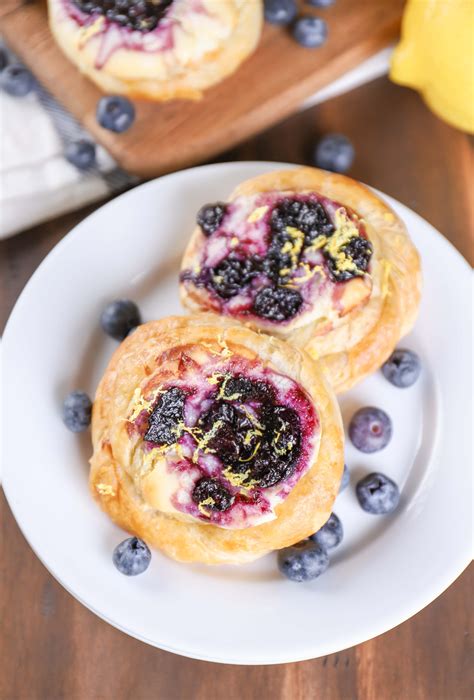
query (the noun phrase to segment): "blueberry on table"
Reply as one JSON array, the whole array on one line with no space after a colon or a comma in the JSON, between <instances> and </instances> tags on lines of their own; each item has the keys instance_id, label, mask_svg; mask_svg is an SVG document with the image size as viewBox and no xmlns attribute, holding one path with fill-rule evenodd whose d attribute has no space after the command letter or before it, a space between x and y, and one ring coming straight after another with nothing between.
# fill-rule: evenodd
<instances>
[{"instance_id":1,"label":"blueberry on table","mask_svg":"<svg viewBox=\"0 0 474 700\"><path fill-rule=\"evenodd\" d=\"M297 8L295 0L264 0L264 17L267 22L278 25L286 25L293 21L297 13Z\"/></svg>"},{"instance_id":2,"label":"blueberry on table","mask_svg":"<svg viewBox=\"0 0 474 700\"><path fill-rule=\"evenodd\" d=\"M351 419L349 426L349 437L356 448L365 453L372 453L383 449L390 441L392 434L392 423L390 417L381 409L374 407L365 407L358 410Z\"/></svg>"},{"instance_id":3,"label":"blueberry on table","mask_svg":"<svg viewBox=\"0 0 474 700\"><path fill-rule=\"evenodd\" d=\"M397 507L400 497L398 485L382 473L372 473L367 476L358 482L356 489L356 493L360 506L367 512L373 514L386 514L390 513Z\"/></svg>"},{"instance_id":4,"label":"blueberry on table","mask_svg":"<svg viewBox=\"0 0 474 700\"><path fill-rule=\"evenodd\" d=\"M14 97L23 97L30 93L34 84L34 79L30 71L20 64L11 64L3 69L0 73L0 88L5 92Z\"/></svg>"},{"instance_id":5,"label":"blueberry on table","mask_svg":"<svg viewBox=\"0 0 474 700\"><path fill-rule=\"evenodd\" d=\"M81 432L87 429L91 421L92 403L88 395L84 392L76 390L67 395L63 403L62 411L63 421L67 428L73 432Z\"/></svg>"},{"instance_id":6,"label":"blueberry on table","mask_svg":"<svg viewBox=\"0 0 474 700\"><path fill-rule=\"evenodd\" d=\"M116 133L121 133L127 130L133 124L135 117L135 109L132 103L126 98L122 96L104 96L99 101L97 107L96 115L98 123L104 128L112 131Z\"/></svg>"},{"instance_id":7,"label":"blueberry on table","mask_svg":"<svg viewBox=\"0 0 474 700\"><path fill-rule=\"evenodd\" d=\"M331 549L337 547L343 539L343 529L341 521L335 513L332 513L326 523L314 534L309 538L317 543L325 550Z\"/></svg>"},{"instance_id":8,"label":"blueberry on table","mask_svg":"<svg viewBox=\"0 0 474 700\"><path fill-rule=\"evenodd\" d=\"M86 170L94 166L96 162L96 151L95 144L85 139L81 139L70 143L66 146L64 154L66 158L69 162L80 170Z\"/></svg>"},{"instance_id":9,"label":"blueberry on table","mask_svg":"<svg viewBox=\"0 0 474 700\"><path fill-rule=\"evenodd\" d=\"M149 566L151 559L151 552L147 545L141 540L136 537L132 537L123 541L114 549L113 556L113 562L117 569L123 574L127 576L134 576L143 573Z\"/></svg>"},{"instance_id":10,"label":"blueberry on table","mask_svg":"<svg viewBox=\"0 0 474 700\"><path fill-rule=\"evenodd\" d=\"M328 7L334 4L335 0L306 0L307 4L308 4L314 7L323 8Z\"/></svg>"},{"instance_id":11,"label":"blueberry on table","mask_svg":"<svg viewBox=\"0 0 474 700\"><path fill-rule=\"evenodd\" d=\"M392 384L400 388L407 388L413 385L417 380L421 371L421 364L419 356L412 351L400 348L395 350L390 357L382 366L382 372L385 378Z\"/></svg>"},{"instance_id":12,"label":"blueberry on table","mask_svg":"<svg viewBox=\"0 0 474 700\"><path fill-rule=\"evenodd\" d=\"M141 317L140 312L136 304L130 300L116 300L109 304L104 310L100 320L101 326L105 333L117 340L123 340L136 326L141 324Z\"/></svg>"},{"instance_id":13,"label":"blueberry on table","mask_svg":"<svg viewBox=\"0 0 474 700\"><path fill-rule=\"evenodd\" d=\"M305 16L296 20L296 21L293 27L293 37L299 44L307 48L317 48L324 44L327 38L327 23L322 19L310 16Z\"/></svg>"},{"instance_id":14,"label":"blueberry on table","mask_svg":"<svg viewBox=\"0 0 474 700\"><path fill-rule=\"evenodd\" d=\"M348 468L346 464L344 464L344 468L342 476L340 485L339 492L340 493L345 490L345 489L348 485L350 480L350 473Z\"/></svg>"},{"instance_id":15,"label":"blueberry on table","mask_svg":"<svg viewBox=\"0 0 474 700\"><path fill-rule=\"evenodd\" d=\"M213 203L204 205L198 212L196 220L202 231L205 236L209 236L219 228L225 215L227 208L226 203L220 202Z\"/></svg>"},{"instance_id":16,"label":"blueberry on table","mask_svg":"<svg viewBox=\"0 0 474 700\"><path fill-rule=\"evenodd\" d=\"M317 167L334 172L340 173L344 173L348 171L352 165L355 153L354 148L352 144L347 137L341 134L328 134L319 141L316 146L313 157L314 163Z\"/></svg>"},{"instance_id":17,"label":"blueberry on table","mask_svg":"<svg viewBox=\"0 0 474 700\"><path fill-rule=\"evenodd\" d=\"M278 552L278 567L280 571L284 576L293 581L300 582L310 581L315 579L325 572L329 565L329 557L326 551L318 543L311 540L307 540L283 549Z\"/></svg>"},{"instance_id":18,"label":"blueberry on table","mask_svg":"<svg viewBox=\"0 0 474 700\"><path fill-rule=\"evenodd\" d=\"M8 55L6 51L4 49L0 48L0 71L2 71L5 69L9 62Z\"/></svg>"}]
</instances>

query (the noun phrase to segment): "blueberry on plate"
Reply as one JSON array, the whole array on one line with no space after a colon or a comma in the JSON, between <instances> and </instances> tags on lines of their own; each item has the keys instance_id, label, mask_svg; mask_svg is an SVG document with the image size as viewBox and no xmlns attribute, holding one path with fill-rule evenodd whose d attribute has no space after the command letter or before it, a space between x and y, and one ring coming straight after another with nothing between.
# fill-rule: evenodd
<instances>
[{"instance_id":1,"label":"blueberry on plate","mask_svg":"<svg viewBox=\"0 0 474 700\"><path fill-rule=\"evenodd\" d=\"M87 429L91 421L92 403L88 395L84 392L76 390L67 395L63 403L62 412L63 421L67 428L73 432L81 432Z\"/></svg>"},{"instance_id":2,"label":"blueberry on plate","mask_svg":"<svg viewBox=\"0 0 474 700\"><path fill-rule=\"evenodd\" d=\"M347 137L341 134L328 134L319 141L316 146L313 157L314 163L317 167L334 172L341 173L347 172L350 168L353 162L355 153L353 146Z\"/></svg>"},{"instance_id":3,"label":"blueberry on plate","mask_svg":"<svg viewBox=\"0 0 474 700\"><path fill-rule=\"evenodd\" d=\"M360 506L367 512L373 514L386 514L390 513L397 507L400 497L400 493L397 484L383 474L379 473L372 473L367 476L358 482L356 489L356 493Z\"/></svg>"},{"instance_id":4,"label":"blueberry on plate","mask_svg":"<svg viewBox=\"0 0 474 700\"><path fill-rule=\"evenodd\" d=\"M100 320L101 326L105 333L117 340L122 340L137 326L141 324L141 317L140 312L136 304L130 300L117 300L110 303L104 310Z\"/></svg>"},{"instance_id":5,"label":"blueberry on plate","mask_svg":"<svg viewBox=\"0 0 474 700\"><path fill-rule=\"evenodd\" d=\"M295 0L264 0L264 17L267 22L278 25L286 25L293 21L297 13L297 8Z\"/></svg>"},{"instance_id":6,"label":"blueberry on plate","mask_svg":"<svg viewBox=\"0 0 474 700\"><path fill-rule=\"evenodd\" d=\"M2 48L0 48L0 71L2 71L5 69L9 62L8 55L6 51Z\"/></svg>"},{"instance_id":7,"label":"blueberry on plate","mask_svg":"<svg viewBox=\"0 0 474 700\"><path fill-rule=\"evenodd\" d=\"M149 566L151 559L151 552L147 545L141 540L136 537L132 537L123 541L114 549L113 556L113 562L117 569L123 574L129 576L134 576L143 573Z\"/></svg>"},{"instance_id":8,"label":"blueberry on plate","mask_svg":"<svg viewBox=\"0 0 474 700\"><path fill-rule=\"evenodd\" d=\"M390 357L382 366L382 372L385 378L392 384L400 388L407 388L413 385L417 380L421 371L421 364L419 356L412 351L400 348L395 350Z\"/></svg>"},{"instance_id":9,"label":"blueberry on plate","mask_svg":"<svg viewBox=\"0 0 474 700\"><path fill-rule=\"evenodd\" d=\"M326 551L318 543L311 540L307 540L283 549L278 552L278 566L280 571L284 576L293 581L300 582L309 581L315 579L325 572L329 565L329 557Z\"/></svg>"},{"instance_id":10,"label":"blueberry on plate","mask_svg":"<svg viewBox=\"0 0 474 700\"><path fill-rule=\"evenodd\" d=\"M350 480L350 473L348 468L346 464L344 464L344 468L342 476L340 485L339 492L340 493L345 490L345 489L348 485Z\"/></svg>"},{"instance_id":11,"label":"blueberry on plate","mask_svg":"<svg viewBox=\"0 0 474 700\"><path fill-rule=\"evenodd\" d=\"M135 117L135 109L132 103L126 98L122 96L104 96L98 102L96 114L97 120L102 127L117 133L121 133L127 130L133 124Z\"/></svg>"},{"instance_id":12,"label":"blueberry on plate","mask_svg":"<svg viewBox=\"0 0 474 700\"><path fill-rule=\"evenodd\" d=\"M30 71L20 64L11 64L3 69L0 74L0 88L11 96L18 97L24 97L32 90L34 83L34 79Z\"/></svg>"},{"instance_id":13,"label":"blueberry on plate","mask_svg":"<svg viewBox=\"0 0 474 700\"><path fill-rule=\"evenodd\" d=\"M390 417L381 409L369 406L359 409L352 418L349 425L349 437L356 448L362 452L367 453L372 453L381 450L389 443L392 436L392 423Z\"/></svg>"},{"instance_id":14,"label":"blueberry on plate","mask_svg":"<svg viewBox=\"0 0 474 700\"><path fill-rule=\"evenodd\" d=\"M69 162L80 170L86 170L94 166L96 161L96 151L95 144L90 141L83 139L81 139L70 143L66 146L64 154L66 158Z\"/></svg>"},{"instance_id":15,"label":"blueberry on plate","mask_svg":"<svg viewBox=\"0 0 474 700\"><path fill-rule=\"evenodd\" d=\"M325 43L327 36L327 23L322 19L310 16L304 16L298 19L297 19L293 27L293 37L299 44L307 48L316 48Z\"/></svg>"},{"instance_id":16,"label":"blueberry on plate","mask_svg":"<svg viewBox=\"0 0 474 700\"><path fill-rule=\"evenodd\" d=\"M324 525L314 534L309 538L317 543L325 550L331 549L337 547L343 539L343 527L341 521L335 513L331 513L330 517Z\"/></svg>"}]
</instances>

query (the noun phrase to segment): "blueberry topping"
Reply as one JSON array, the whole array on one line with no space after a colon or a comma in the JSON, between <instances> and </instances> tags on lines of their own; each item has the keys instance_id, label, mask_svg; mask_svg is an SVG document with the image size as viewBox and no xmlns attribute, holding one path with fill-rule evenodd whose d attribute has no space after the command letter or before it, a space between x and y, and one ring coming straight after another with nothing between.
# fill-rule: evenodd
<instances>
[{"instance_id":1,"label":"blueberry topping","mask_svg":"<svg viewBox=\"0 0 474 700\"><path fill-rule=\"evenodd\" d=\"M281 573L290 580L298 582L302 582L314 580L327 570L329 563L329 557L326 551L318 543L311 540L307 540L290 547L284 548L278 552L278 566Z\"/></svg>"},{"instance_id":2,"label":"blueberry topping","mask_svg":"<svg viewBox=\"0 0 474 700\"><path fill-rule=\"evenodd\" d=\"M172 387L163 394L162 393L149 418L147 431L144 436L145 440L158 444L162 444L170 445L175 443L179 436L179 425L183 420L184 406L186 398L185 392L176 387Z\"/></svg>"},{"instance_id":3,"label":"blueberry topping","mask_svg":"<svg viewBox=\"0 0 474 700\"><path fill-rule=\"evenodd\" d=\"M64 154L66 159L72 164L80 170L86 170L93 167L96 162L96 153L95 144L84 139L82 139L70 143L66 146Z\"/></svg>"},{"instance_id":4,"label":"blueberry topping","mask_svg":"<svg viewBox=\"0 0 474 700\"><path fill-rule=\"evenodd\" d=\"M357 411L352 418L349 425L349 435L352 442L356 448L365 453L372 453L383 449L389 442L392 436L392 422L388 415L381 409L374 407L365 407Z\"/></svg>"},{"instance_id":5,"label":"blueberry topping","mask_svg":"<svg viewBox=\"0 0 474 700\"><path fill-rule=\"evenodd\" d=\"M147 545L141 540L136 537L132 537L123 541L114 549L113 556L113 562L120 573L129 576L134 576L143 573L149 566L151 559L151 552Z\"/></svg>"},{"instance_id":6,"label":"blueberry topping","mask_svg":"<svg viewBox=\"0 0 474 700\"><path fill-rule=\"evenodd\" d=\"M222 394L224 399L232 398L233 401L243 402L250 401L273 401L275 396L273 387L265 382L252 380L246 377L239 376L235 376L229 378L222 387L223 391Z\"/></svg>"},{"instance_id":7,"label":"blueberry topping","mask_svg":"<svg viewBox=\"0 0 474 700\"><path fill-rule=\"evenodd\" d=\"M319 18L309 16L305 16L296 20L296 21L293 27L293 36L299 44L307 48L317 48L324 44L327 38L327 25L325 21Z\"/></svg>"},{"instance_id":8,"label":"blueberry topping","mask_svg":"<svg viewBox=\"0 0 474 700\"><path fill-rule=\"evenodd\" d=\"M127 130L133 124L135 117L135 109L132 103L126 98L122 96L104 96L99 101L97 107L96 115L98 123L104 128L117 133L121 133Z\"/></svg>"},{"instance_id":9,"label":"blueberry topping","mask_svg":"<svg viewBox=\"0 0 474 700\"><path fill-rule=\"evenodd\" d=\"M34 85L34 79L31 73L23 66L19 64L11 64L4 68L0 73L0 88L8 94L15 97L23 97L30 93Z\"/></svg>"},{"instance_id":10,"label":"blueberry topping","mask_svg":"<svg viewBox=\"0 0 474 700\"><path fill-rule=\"evenodd\" d=\"M221 261L212 271L210 285L221 298L228 299L240 293L244 287L248 285L255 275L258 274L258 269L256 269L252 258L239 259L234 257L229 256Z\"/></svg>"},{"instance_id":11,"label":"blueberry topping","mask_svg":"<svg viewBox=\"0 0 474 700\"><path fill-rule=\"evenodd\" d=\"M340 493L345 490L348 485L349 485L350 479L350 472L346 464L344 464L344 468L339 490L339 494Z\"/></svg>"},{"instance_id":12,"label":"blueberry topping","mask_svg":"<svg viewBox=\"0 0 474 700\"><path fill-rule=\"evenodd\" d=\"M268 286L260 289L255 297L252 310L255 315L269 320L278 322L285 321L296 316L302 306L303 300L301 294L297 291L289 288L274 286Z\"/></svg>"},{"instance_id":13,"label":"blueberry topping","mask_svg":"<svg viewBox=\"0 0 474 700\"><path fill-rule=\"evenodd\" d=\"M305 234L304 244L309 246L318 235L329 235L334 232L334 227L321 203L313 201L301 201L294 199L285 199L274 208L271 215L271 228L273 232L272 243L276 237L279 243L283 243L291 239L287 233L287 228L291 227L301 231ZM279 238L277 234L284 234L284 238Z\"/></svg>"},{"instance_id":14,"label":"blueberry topping","mask_svg":"<svg viewBox=\"0 0 474 700\"><path fill-rule=\"evenodd\" d=\"M264 17L267 22L278 25L286 25L293 21L297 13L297 8L295 0L264 0Z\"/></svg>"},{"instance_id":15,"label":"blueberry topping","mask_svg":"<svg viewBox=\"0 0 474 700\"><path fill-rule=\"evenodd\" d=\"M343 528L340 520L335 513L332 513L327 521L320 530L310 537L310 539L318 543L323 549L328 550L337 547L343 539Z\"/></svg>"},{"instance_id":16,"label":"blueberry topping","mask_svg":"<svg viewBox=\"0 0 474 700\"><path fill-rule=\"evenodd\" d=\"M209 236L219 228L223 220L227 210L227 206L226 203L220 202L215 202L217 203L203 205L197 215L197 223L201 228L204 235Z\"/></svg>"},{"instance_id":17,"label":"blueberry topping","mask_svg":"<svg viewBox=\"0 0 474 700\"><path fill-rule=\"evenodd\" d=\"M227 510L232 506L234 499L227 489L215 478L201 478L196 484L192 493L192 500L197 504L211 510L223 512Z\"/></svg>"},{"instance_id":18,"label":"blueberry topping","mask_svg":"<svg viewBox=\"0 0 474 700\"><path fill-rule=\"evenodd\" d=\"M83 12L87 14L101 15L106 17L108 21L113 22L122 27L126 27L132 30L137 30L145 33L154 30L166 14L173 0L73 0L74 4Z\"/></svg>"},{"instance_id":19,"label":"blueberry topping","mask_svg":"<svg viewBox=\"0 0 474 700\"><path fill-rule=\"evenodd\" d=\"M79 391L73 391L64 399L62 411L63 421L68 429L74 432L81 432L87 429L91 421L92 403L89 397L85 392Z\"/></svg>"},{"instance_id":20,"label":"blueberry topping","mask_svg":"<svg viewBox=\"0 0 474 700\"><path fill-rule=\"evenodd\" d=\"M417 380L421 371L421 364L419 356L412 351L400 348L395 350L390 357L382 366L382 371L385 378L392 384L400 388L406 388L412 386Z\"/></svg>"},{"instance_id":21,"label":"blueberry topping","mask_svg":"<svg viewBox=\"0 0 474 700\"><path fill-rule=\"evenodd\" d=\"M314 154L314 161L316 166L323 169L339 173L344 173L348 171L352 165L355 153L353 146L346 136L339 134L329 134L321 139L317 145Z\"/></svg>"},{"instance_id":22,"label":"blueberry topping","mask_svg":"<svg viewBox=\"0 0 474 700\"><path fill-rule=\"evenodd\" d=\"M8 55L6 51L4 49L0 48L0 72L4 70L8 64L9 62Z\"/></svg>"},{"instance_id":23,"label":"blueberry topping","mask_svg":"<svg viewBox=\"0 0 474 700\"><path fill-rule=\"evenodd\" d=\"M136 326L141 324L141 316L137 306L132 300L116 300L108 305L103 312L100 320L101 326L105 333L117 340L123 340Z\"/></svg>"},{"instance_id":24,"label":"blueberry topping","mask_svg":"<svg viewBox=\"0 0 474 700\"><path fill-rule=\"evenodd\" d=\"M346 281L352 278L363 275L367 270L373 251L373 246L368 240L360 236L354 236L347 244L341 247L341 251L346 259L356 266L352 269L343 269L339 267L338 261L324 251L331 276L335 281Z\"/></svg>"},{"instance_id":25,"label":"blueberry topping","mask_svg":"<svg viewBox=\"0 0 474 700\"><path fill-rule=\"evenodd\" d=\"M204 433L213 433L207 441L207 449L215 453L226 464L237 463L250 457L255 447L257 437L254 433L254 425L245 411L226 401L215 401L210 408L200 419L198 424ZM245 440L248 433L249 439Z\"/></svg>"},{"instance_id":26,"label":"blueberry topping","mask_svg":"<svg viewBox=\"0 0 474 700\"><path fill-rule=\"evenodd\" d=\"M386 476L380 473L372 473L367 476L358 482L356 489L356 493L360 506L367 512L373 514L386 514L392 512L397 507L400 497L398 486L390 479Z\"/></svg>"}]
</instances>

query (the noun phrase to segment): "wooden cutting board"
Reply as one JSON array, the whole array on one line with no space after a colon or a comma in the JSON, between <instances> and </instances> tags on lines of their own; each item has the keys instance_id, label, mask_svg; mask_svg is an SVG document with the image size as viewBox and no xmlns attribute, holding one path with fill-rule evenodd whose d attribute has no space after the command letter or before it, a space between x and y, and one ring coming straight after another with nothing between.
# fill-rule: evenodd
<instances>
[{"instance_id":1,"label":"wooden cutting board","mask_svg":"<svg viewBox=\"0 0 474 700\"><path fill-rule=\"evenodd\" d=\"M37 77L59 102L78 118L125 170L144 177L150 177L185 167L210 158L287 116L297 109L306 98L394 40L398 35L404 0L336 0L333 6L318 10L301 4L301 11L325 18L328 24L329 36L325 45L317 49L304 49L294 41L286 28L265 25L258 49L234 74L207 91L199 102L175 101L166 103L136 102L137 117L133 126L124 134L115 134L101 128L95 119L96 105L102 93L66 59L51 37L48 27L46 5L43 0L2 0L0 11L0 30L9 46L35 73Z\"/></svg>"}]
</instances>

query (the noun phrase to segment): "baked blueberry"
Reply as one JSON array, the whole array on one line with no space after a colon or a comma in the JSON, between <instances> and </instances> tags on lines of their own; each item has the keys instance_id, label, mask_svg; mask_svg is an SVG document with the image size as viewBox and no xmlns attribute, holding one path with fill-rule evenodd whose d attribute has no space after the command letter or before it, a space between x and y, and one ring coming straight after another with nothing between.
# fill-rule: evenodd
<instances>
[{"instance_id":1,"label":"baked blueberry","mask_svg":"<svg viewBox=\"0 0 474 700\"><path fill-rule=\"evenodd\" d=\"M197 482L192 493L192 499L197 505L201 505L208 509L222 512L228 510L232 505L234 501L234 497L230 493L217 479L204 477Z\"/></svg>"},{"instance_id":2,"label":"baked blueberry","mask_svg":"<svg viewBox=\"0 0 474 700\"><path fill-rule=\"evenodd\" d=\"M316 17L308 16L304 16L298 19L297 19L293 27L293 36L299 44L307 48L317 48L324 44L327 38L327 25L324 20Z\"/></svg>"},{"instance_id":3,"label":"baked blueberry","mask_svg":"<svg viewBox=\"0 0 474 700\"><path fill-rule=\"evenodd\" d=\"M65 149L64 155L68 161L80 170L86 170L93 167L96 162L96 151L95 144L85 139L80 139L80 140L69 143Z\"/></svg>"},{"instance_id":4,"label":"baked blueberry","mask_svg":"<svg viewBox=\"0 0 474 700\"><path fill-rule=\"evenodd\" d=\"M23 97L30 93L33 88L34 83L34 79L30 71L20 64L12 64L5 67L0 73L0 88L9 95L16 97Z\"/></svg>"},{"instance_id":5,"label":"baked blueberry","mask_svg":"<svg viewBox=\"0 0 474 700\"><path fill-rule=\"evenodd\" d=\"M257 294L254 300L252 310L255 315L273 321L281 322L290 319L297 315L303 303L303 298L299 292L290 288L274 286L268 286L260 289Z\"/></svg>"},{"instance_id":6,"label":"baked blueberry","mask_svg":"<svg viewBox=\"0 0 474 700\"><path fill-rule=\"evenodd\" d=\"M320 530L310 537L310 539L318 543L323 549L328 550L337 547L343 539L343 529L341 521L335 513L331 513L330 517Z\"/></svg>"},{"instance_id":7,"label":"baked blueberry","mask_svg":"<svg viewBox=\"0 0 474 700\"><path fill-rule=\"evenodd\" d=\"M229 256L221 261L216 267L212 269L210 283L215 292L222 298L227 299L237 295L241 292L243 288L249 284L258 271L254 266L252 258L238 259L239 258Z\"/></svg>"},{"instance_id":8,"label":"baked blueberry","mask_svg":"<svg viewBox=\"0 0 474 700\"><path fill-rule=\"evenodd\" d=\"M318 543L311 540L307 540L292 546L283 549L278 552L278 567L281 573L290 580L298 582L310 581L315 579L325 572L329 565L329 557L326 551Z\"/></svg>"},{"instance_id":9,"label":"baked blueberry","mask_svg":"<svg viewBox=\"0 0 474 700\"><path fill-rule=\"evenodd\" d=\"M344 464L344 468L339 490L339 494L340 493L345 490L345 488L349 485L350 479L350 473L348 468L346 464Z\"/></svg>"},{"instance_id":10,"label":"baked blueberry","mask_svg":"<svg viewBox=\"0 0 474 700\"><path fill-rule=\"evenodd\" d=\"M136 537L132 537L123 541L114 549L113 556L113 562L120 573L129 576L134 576L143 573L149 566L151 559L151 553L146 543Z\"/></svg>"},{"instance_id":11,"label":"baked blueberry","mask_svg":"<svg viewBox=\"0 0 474 700\"><path fill-rule=\"evenodd\" d=\"M278 25L286 25L293 21L297 13L297 8L295 0L264 0L264 17L267 22Z\"/></svg>"},{"instance_id":12,"label":"baked blueberry","mask_svg":"<svg viewBox=\"0 0 474 700\"><path fill-rule=\"evenodd\" d=\"M121 133L127 130L133 124L135 117L135 109L132 103L126 98L122 96L104 96L99 101L97 107L96 115L98 123L104 128L117 133Z\"/></svg>"},{"instance_id":13,"label":"baked blueberry","mask_svg":"<svg viewBox=\"0 0 474 700\"><path fill-rule=\"evenodd\" d=\"M140 312L136 304L130 300L116 300L108 305L104 310L100 320L101 326L105 333L117 340L123 340L136 326L141 324L141 317Z\"/></svg>"},{"instance_id":14,"label":"baked blueberry","mask_svg":"<svg viewBox=\"0 0 474 700\"><path fill-rule=\"evenodd\" d=\"M179 428L179 424L183 421L184 407L186 396L185 392L177 387L172 387L160 395L159 399L154 408L149 418L147 431L144 436L145 440L158 444L172 444L176 442L179 436L178 432Z\"/></svg>"},{"instance_id":15,"label":"baked blueberry","mask_svg":"<svg viewBox=\"0 0 474 700\"><path fill-rule=\"evenodd\" d=\"M62 410L63 421L68 429L74 432L81 432L87 429L91 421L92 403L89 397L85 392L79 391L73 391L64 399Z\"/></svg>"},{"instance_id":16,"label":"baked blueberry","mask_svg":"<svg viewBox=\"0 0 474 700\"><path fill-rule=\"evenodd\" d=\"M151 31L157 27L161 19L165 16L167 11L173 0L73 0L74 4L82 11L87 14L103 15L111 22L123 27L143 32L147 32Z\"/></svg>"},{"instance_id":17,"label":"baked blueberry","mask_svg":"<svg viewBox=\"0 0 474 700\"><path fill-rule=\"evenodd\" d=\"M321 203L311 200L303 201L288 198L279 203L272 211L270 223L273 234L272 239L272 245L278 233L285 235L277 241L279 245L290 239L286 228L291 227L301 231L305 234L305 245L309 245L318 235L329 235L334 232L334 227Z\"/></svg>"},{"instance_id":18,"label":"baked blueberry","mask_svg":"<svg viewBox=\"0 0 474 700\"><path fill-rule=\"evenodd\" d=\"M340 173L344 173L348 171L352 165L354 158L355 152L352 144L347 137L341 134L328 134L319 141L315 149L314 156L315 165L320 168L331 171Z\"/></svg>"},{"instance_id":19,"label":"baked blueberry","mask_svg":"<svg viewBox=\"0 0 474 700\"><path fill-rule=\"evenodd\" d=\"M272 401L275 396L273 387L269 384L263 381L253 380L243 376L233 376L222 382L222 394L223 398L229 400L231 397L233 401L242 402L255 401L259 402L264 401Z\"/></svg>"},{"instance_id":20,"label":"baked blueberry","mask_svg":"<svg viewBox=\"0 0 474 700\"><path fill-rule=\"evenodd\" d=\"M0 72L4 70L5 69L9 62L8 55L6 51L2 48L0 48Z\"/></svg>"},{"instance_id":21,"label":"baked blueberry","mask_svg":"<svg viewBox=\"0 0 474 700\"><path fill-rule=\"evenodd\" d=\"M215 203L203 205L197 215L197 223L201 228L204 235L209 236L219 228L227 211L227 205L223 202L215 202Z\"/></svg>"},{"instance_id":22,"label":"baked blueberry","mask_svg":"<svg viewBox=\"0 0 474 700\"><path fill-rule=\"evenodd\" d=\"M397 507L400 497L398 485L382 473L372 473L367 476L358 482L356 486L356 493L360 506L367 512L373 514L386 514L391 512Z\"/></svg>"},{"instance_id":23,"label":"baked blueberry","mask_svg":"<svg viewBox=\"0 0 474 700\"><path fill-rule=\"evenodd\" d=\"M413 385L417 380L421 371L421 364L419 356L412 351L400 348L395 350L390 357L382 366L382 373L387 380L394 385L400 388L407 388Z\"/></svg>"},{"instance_id":24,"label":"baked blueberry","mask_svg":"<svg viewBox=\"0 0 474 700\"><path fill-rule=\"evenodd\" d=\"M349 426L349 435L352 442L356 448L365 453L372 453L383 449L389 442L392 436L392 422L389 416L381 409L374 407L365 407L358 410L351 419Z\"/></svg>"},{"instance_id":25,"label":"baked blueberry","mask_svg":"<svg viewBox=\"0 0 474 700\"><path fill-rule=\"evenodd\" d=\"M356 266L351 269L345 269L345 266L340 266L338 260L334 258L323 249L331 277L336 281L346 281L355 277L363 275L367 270L373 251L373 246L366 238L359 236L354 236L349 242L342 246L340 250L344 255L344 259L349 261Z\"/></svg>"}]
</instances>

